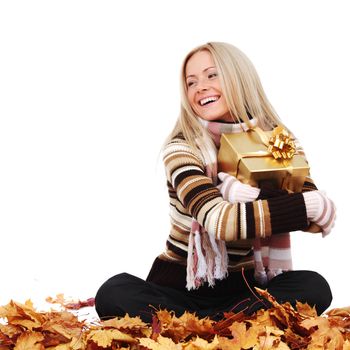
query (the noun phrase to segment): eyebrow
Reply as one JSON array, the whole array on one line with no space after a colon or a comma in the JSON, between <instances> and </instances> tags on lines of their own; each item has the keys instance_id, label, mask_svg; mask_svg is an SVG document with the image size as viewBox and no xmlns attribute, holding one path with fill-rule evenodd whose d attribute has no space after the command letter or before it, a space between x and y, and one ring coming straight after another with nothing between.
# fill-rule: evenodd
<instances>
[{"instance_id":1,"label":"eyebrow","mask_svg":"<svg viewBox=\"0 0 350 350\"><path fill-rule=\"evenodd\" d=\"M205 72L210 69L213 68L217 68L214 66L210 66L212 67L209 67L203 70L203 72ZM195 75L190 75L186 76L186 79L190 77L195 77Z\"/></svg>"}]
</instances>

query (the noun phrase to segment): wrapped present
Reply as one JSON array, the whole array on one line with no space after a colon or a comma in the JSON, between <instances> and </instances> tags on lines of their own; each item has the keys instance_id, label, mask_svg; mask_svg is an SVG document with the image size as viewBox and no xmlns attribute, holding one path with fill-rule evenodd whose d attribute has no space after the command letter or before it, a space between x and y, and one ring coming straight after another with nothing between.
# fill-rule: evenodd
<instances>
[{"instance_id":1,"label":"wrapped present","mask_svg":"<svg viewBox=\"0 0 350 350\"><path fill-rule=\"evenodd\" d=\"M246 132L235 134L222 134L220 144L220 148L218 154L218 170L231 174L243 182L258 187L262 181L269 181L276 188L285 189L291 192L300 192L305 181L305 177L309 175L309 166L305 159L302 155L297 154L294 142L290 137L287 131L283 127L279 126L272 131L264 131L259 128L250 129Z\"/></svg>"}]
</instances>

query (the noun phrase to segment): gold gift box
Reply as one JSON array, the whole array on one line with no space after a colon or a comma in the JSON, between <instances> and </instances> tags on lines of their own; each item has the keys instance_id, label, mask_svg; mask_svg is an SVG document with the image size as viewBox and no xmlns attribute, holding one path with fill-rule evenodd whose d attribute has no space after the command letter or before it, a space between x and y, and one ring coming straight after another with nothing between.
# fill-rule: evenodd
<instances>
[{"instance_id":1,"label":"gold gift box","mask_svg":"<svg viewBox=\"0 0 350 350\"><path fill-rule=\"evenodd\" d=\"M295 153L291 159L275 159L271 152L268 151L268 146L266 142L273 135L273 131L263 131L257 132L253 129L236 134L222 134L220 144L220 148L218 154L218 170L234 176L244 183L248 183L253 186L258 187L260 182L266 180L273 183L275 188L285 189L291 192L301 192L305 179L309 174L309 167L304 157ZM264 143L261 132L266 139Z\"/></svg>"}]
</instances>

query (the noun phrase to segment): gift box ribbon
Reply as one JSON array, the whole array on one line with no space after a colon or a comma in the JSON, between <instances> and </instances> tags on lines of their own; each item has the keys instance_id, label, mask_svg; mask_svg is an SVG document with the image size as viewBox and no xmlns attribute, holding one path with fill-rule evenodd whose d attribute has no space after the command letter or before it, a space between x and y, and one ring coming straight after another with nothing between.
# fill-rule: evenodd
<instances>
[{"instance_id":1,"label":"gift box ribbon","mask_svg":"<svg viewBox=\"0 0 350 350\"><path fill-rule=\"evenodd\" d=\"M261 142L267 147L266 151L262 151L262 150L243 153L239 154L236 171L236 177L238 177L239 165L243 158L264 157L271 156L275 159L282 163L288 173L289 176L291 176L293 172L293 167L291 166L289 161L291 160L296 152L296 149L294 141L289 135L288 131L281 126L277 126L272 132L272 134L269 138L264 131L258 127L248 130L255 132L258 136Z\"/></svg>"}]
</instances>

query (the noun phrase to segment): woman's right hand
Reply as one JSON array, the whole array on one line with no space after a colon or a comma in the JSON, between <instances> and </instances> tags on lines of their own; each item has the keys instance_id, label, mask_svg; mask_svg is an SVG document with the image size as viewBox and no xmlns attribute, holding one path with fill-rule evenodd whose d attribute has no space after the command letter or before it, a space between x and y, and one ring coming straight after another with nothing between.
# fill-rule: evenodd
<instances>
[{"instance_id":1,"label":"woman's right hand","mask_svg":"<svg viewBox=\"0 0 350 350\"><path fill-rule=\"evenodd\" d=\"M251 186L247 184L245 184L240 181L235 177L224 172L218 172L218 178L223 182L217 186L221 193L224 199L232 203L236 203L241 202L243 203L255 201L259 195L260 189Z\"/></svg>"},{"instance_id":2,"label":"woman's right hand","mask_svg":"<svg viewBox=\"0 0 350 350\"><path fill-rule=\"evenodd\" d=\"M307 217L309 221L315 223L322 231L323 236L328 235L333 227L336 217L336 209L333 201L328 198L325 194L319 191L310 191L303 193L307 213Z\"/></svg>"}]
</instances>

